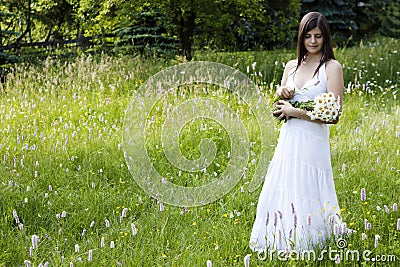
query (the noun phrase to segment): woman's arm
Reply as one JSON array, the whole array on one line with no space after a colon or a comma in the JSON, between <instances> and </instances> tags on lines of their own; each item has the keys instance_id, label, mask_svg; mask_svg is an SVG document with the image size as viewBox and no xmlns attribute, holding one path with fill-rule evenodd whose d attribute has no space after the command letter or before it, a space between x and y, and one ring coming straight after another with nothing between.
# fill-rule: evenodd
<instances>
[{"instance_id":1,"label":"woman's arm","mask_svg":"<svg viewBox=\"0 0 400 267\"><path fill-rule=\"evenodd\" d=\"M285 99L289 99L293 97L294 91L294 89L286 86L287 81L290 71L294 71L295 66L296 68L297 61L295 60L290 60L286 65L284 71L281 81L281 86L277 89L276 94L278 96L281 98Z\"/></svg>"},{"instance_id":2,"label":"woman's arm","mask_svg":"<svg viewBox=\"0 0 400 267\"><path fill-rule=\"evenodd\" d=\"M336 98L339 97L340 109L339 115L336 120L330 124L334 124L338 123L339 119L342 109L342 104L344 85L343 70L342 66L338 61L334 60L331 60L326 63L327 86L327 92L332 92Z\"/></svg>"}]
</instances>

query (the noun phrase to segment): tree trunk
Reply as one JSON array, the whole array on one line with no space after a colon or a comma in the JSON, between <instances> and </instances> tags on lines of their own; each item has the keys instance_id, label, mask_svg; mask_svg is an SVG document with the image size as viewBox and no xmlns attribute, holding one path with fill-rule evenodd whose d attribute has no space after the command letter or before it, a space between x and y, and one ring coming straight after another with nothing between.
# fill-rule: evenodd
<instances>
[{"instance_id":1,"label":"tree trunk","mask_svg":"<svg viewBox=\"0 0 400 267\"><path fill-rule=\"evenodd\" d=\"M179 51L181 55L185 56L186 59L190 61L192 58L191 51L193 39L193 35L195 24L196 13L193 11L185 11L185 13L184 14L180 13L179 16L179 20L177 21L179 40Z\"/></svg>"}]
</instances>

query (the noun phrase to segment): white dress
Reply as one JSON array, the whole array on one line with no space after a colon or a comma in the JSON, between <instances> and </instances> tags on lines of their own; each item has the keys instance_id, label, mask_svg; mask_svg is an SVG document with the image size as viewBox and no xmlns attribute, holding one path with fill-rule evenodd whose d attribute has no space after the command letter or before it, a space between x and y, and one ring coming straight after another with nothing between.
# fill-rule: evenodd
<instances>
[{"instance_id":1,"label":"white dress","mask_svg":"<svg viewBox=\"0 0 400 267\"><path fill-rule=\"evenodd\" d=\"M253 251L264 252L271 250L301 251L316 248L317 245L323 247L326 240L330 238L334 224L340 224L340 213L334 184L330 157L329 134L329 128L327 124L322 124L295 118L292 118L282 125L274 155L270 163L259 199L256 217L253 227L250 240L250 247ZM325 64L320 67L317 74L301 88L295 87L293 72L288 77L287 85L295 89L294 97L289 101L302 101L313 100L316 95L326 92L327 84Z\"/></svg>"}]
</instances>

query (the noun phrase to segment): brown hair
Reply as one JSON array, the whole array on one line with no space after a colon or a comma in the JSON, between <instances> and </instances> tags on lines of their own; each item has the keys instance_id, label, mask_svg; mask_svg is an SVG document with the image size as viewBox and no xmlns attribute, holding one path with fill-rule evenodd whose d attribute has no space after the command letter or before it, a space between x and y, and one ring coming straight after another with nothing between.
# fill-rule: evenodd
<instances>
[{"instance_id":1,"label":"brown hair","mask_svg":"<svg viewBox=\"0 0 400 267\"><path fill-rule=\"evenodd\" d=\"M314 75L317 73L322 64L323 64L331 59L335 59L334 56L329 25L326 19L321 13L317 12L309 12L303 17L299 25L298 42L298 54L297 65L296 70L305 58L307 54L306 46L305 48L304 43L304 39L306 34L313 29L317 27L321 30L323 38L322 57L319 65L314 73Z\"/></svg>"}]
</instances>

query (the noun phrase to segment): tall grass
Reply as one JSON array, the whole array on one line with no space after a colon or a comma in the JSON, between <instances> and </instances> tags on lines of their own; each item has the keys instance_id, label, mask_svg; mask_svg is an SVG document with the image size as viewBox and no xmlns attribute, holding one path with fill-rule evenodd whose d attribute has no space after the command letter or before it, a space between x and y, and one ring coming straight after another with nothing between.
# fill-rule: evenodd
<instances>
[{"instance_id":1,"label":"tall grass","mask_svg":"<svg viewBox=\"0 0 400 267\"><path fill-rule=\"evenodd\" d=\"M53 266L205 266L208 259L216 266L242 266L245 254L251 254L251 266L277 265L282 267L288 263L277 260L261 261L247 247L260 188L254 192L247 192L254 169L252 162L248 163L248 177L222 198L210 204L194 208L182 208L166 205L145 194L128 171L121 146L125 111L138 88L152 75L170 65L182 62L179 58L169 61L136 57L82 57L72 61L46 61L42 64L19 66L1 86L0 111L0 266L48 265ZM395 255L399 256L400 213L396 209L400 194L400 152L399 86L400 82L398 40L390 39L378 39L372 43L365 42L358 47L336 50L336 57L344 66L346 89L343 114L340 123L331 127L331 152L336 188L344 221L356 232L347 238L348 249L371 250L373 255ZM216 179L226 165L229 142L223 129L218 131L219 125L211 121L193 122L181 132L182 153L189 158L195 158L200 154L197 145L202 138L212 138L219 146L218 164L207 170L205 181L187 173L179 174L179 170L169 166L159 141L162 118L148 132L147 148L150 156L155 158L154 166L173 183L190 186ZM284 63L295 56L295 51L280 50L276 51L233 53L198 53L194 59L219 62L239 69L257 83L264 97L276 88L283 71ZM252 116L245 116L248 107L233 99L228 101L246 123L254 147L249 160L257 159L259 129L252 126ZM322 261L289 261L293 265L336 265L327 257ZM216 99L225 99L227 92L214 90ZM366 189L366 200L360 200L361 188ZM170 98L170 102L184 98L179 94ZM342 264L355 265L356 261L348 262L342 257ZM194 96L205 96L201 91L190 93ZM37 246L31 242L37 235L39 239ZM155 109L152 115L163 117ZM360 265L371 264L361 260ZM381 238L375 243L377 235Z\"/></svg>"}]
</instances>

